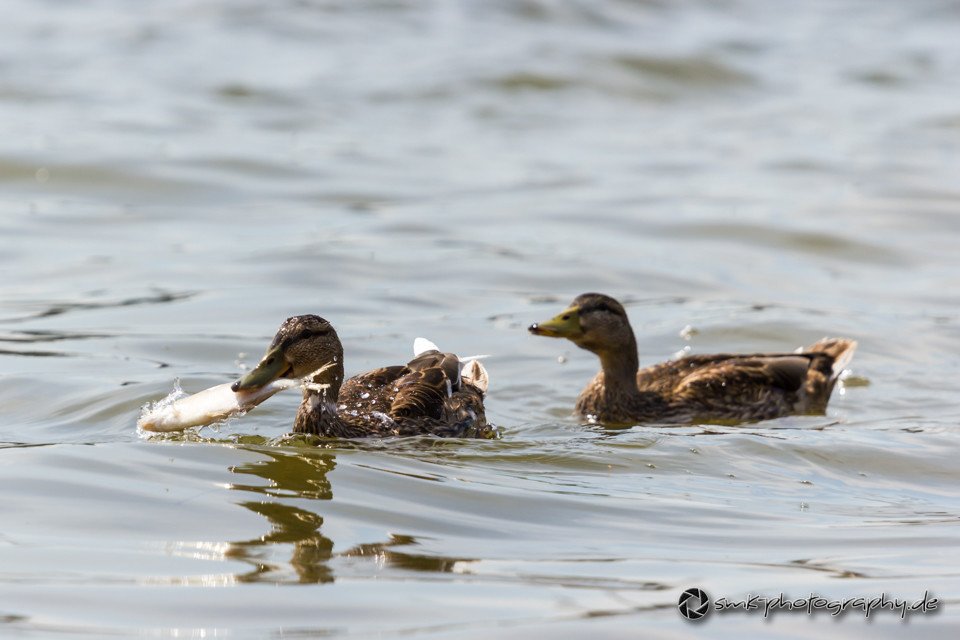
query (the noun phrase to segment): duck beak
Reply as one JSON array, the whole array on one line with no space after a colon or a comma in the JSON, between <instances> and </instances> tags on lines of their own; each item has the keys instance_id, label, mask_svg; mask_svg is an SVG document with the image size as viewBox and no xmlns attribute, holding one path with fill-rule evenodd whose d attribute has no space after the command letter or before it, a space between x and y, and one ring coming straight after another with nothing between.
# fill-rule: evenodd
<instances>
[{"instance_id":1,"label":"duck beak","mask_svg":"<svg viewBox=\"0 0 960 640\"><path fill-rule=\"evenodd\" d=\"M532 334L549 337L560 338L571 338L582 333L579 320L579 307L575 306L571 306L553 318L547 321L530 325L528 329Z\"/></svg>"},{"instance_id":2,"label":"duck beak","mask_svg":"<svg viewBox=\"0 0 960 640\"><path fill-rule=\"evenodd\" d=\"M231 386L232 391L237 392L260 388L278 379L286 377L292 373L292 366L286 361L281 347L277 346L267 352L258 365Z\"/></svg>"}]
</instances>

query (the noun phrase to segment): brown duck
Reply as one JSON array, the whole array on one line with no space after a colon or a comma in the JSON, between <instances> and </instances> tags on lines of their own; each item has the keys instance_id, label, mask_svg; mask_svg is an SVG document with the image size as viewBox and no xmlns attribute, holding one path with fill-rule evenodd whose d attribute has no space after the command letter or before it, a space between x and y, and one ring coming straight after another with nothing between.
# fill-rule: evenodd
<instances>
[{"instance_id":1,"label":"brown duck","mask_svg":"<svg viewBox=\"0 0 960 640\"><path fill-rule=\"evenodd\" d=\"M640 369L635 337L623 306L610 296L587 292L577 297L568 308L549 321L532 324L528 330L536 335L568 339L578 346L598 355L602 369L583 390L577 401L575 412L591 422L619 424L646 422L681 424L712 422L731 423L765 420L792 414L823 414L838 376L848 364L856 347L856 341L839 338L824 339L797 353L694 355Z\"/></svg>"},{"instance_id":2,"label":"brown duck","mask_svg":"<svg viewBox=\"0 0 960 640\"><path fill-rule=\"evenodd\" d=\"M486 436L488 431L483 403L488 384L487 372L476 359L464 363L454 354L428 348L405 365L384 367L344 380L343 348L336 332L329 322L316 315L302 315L289 318L282 324L259 364L231 387L234 392L254 390L280 378L309 378L295 421L294 432L330 437L401 436L428 434L448 436Z\"/></svg>"}]
</instances>

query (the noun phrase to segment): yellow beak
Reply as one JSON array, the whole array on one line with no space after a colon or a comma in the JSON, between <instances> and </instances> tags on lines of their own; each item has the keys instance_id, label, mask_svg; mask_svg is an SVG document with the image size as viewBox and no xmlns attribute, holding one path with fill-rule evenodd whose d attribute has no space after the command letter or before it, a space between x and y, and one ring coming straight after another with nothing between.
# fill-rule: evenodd
<instances>
[{"instance_id":1,"label":"yellow beak","mask_svg":"<svg viewBox=\"0 0 960 640\"><path fill-rule=\"evenodd\" d=\"M291 373L292 367L283 356L281 348L277 347L266 353L264 357L256 367L232 385L231 389L236 392L260 388Z\"/></svg>"},{"instance_id":2,"label":"yellow beak","mask_svg":"<svg viewBox=\"0 0 960 640\"><path fill-rule=\"evenodd\" d=\"M528 329L532 334L549 337L560 338L569 338L574 337L582 333L579 320L579 307L573 306L568 308L553 318L547 321L530 325Z\"/></svg>"}]
</instances>

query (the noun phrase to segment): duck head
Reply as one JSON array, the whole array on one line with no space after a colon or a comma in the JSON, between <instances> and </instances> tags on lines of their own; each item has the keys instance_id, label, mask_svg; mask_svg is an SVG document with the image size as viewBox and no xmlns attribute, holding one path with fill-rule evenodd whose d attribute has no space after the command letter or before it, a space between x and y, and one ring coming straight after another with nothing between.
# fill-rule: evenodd
<instances>
[{"instance_id":1,"label":"duck head","mask_svg":"<svg viewBox=\"0 0 960 640\"><path fill-rule=\"evenodd\" d=\"M343 348L335 330L329 322L317 315L301 315L288 318L280 327L259 364L230 387L235 392L257 389L279 378L298 379L313 375L313 383L341 383L343 375Z\"/></svg>"},{"instance_id":2,"label":"duck head","mask_svg":"<svg viewBox=\"0 0 960 640\"><path fill-rule=\"evenodd\" d=\"M636 350L636 344L632 329L623 306L612 297L598 293L585 293L576 297L570 305L559 314L549 320L532 324L528 329L534 335L568 339L579 347L599 355L626 350Z\"/></svg>"}]
</instances>

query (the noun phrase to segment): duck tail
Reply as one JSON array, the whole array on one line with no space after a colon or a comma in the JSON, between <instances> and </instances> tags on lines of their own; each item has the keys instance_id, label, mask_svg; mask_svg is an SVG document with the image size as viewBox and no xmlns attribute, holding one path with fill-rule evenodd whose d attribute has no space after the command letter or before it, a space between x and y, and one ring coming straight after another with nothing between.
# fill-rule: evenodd
<instances>
[{"instance_id":1,"label":"duck tail","mask_svg":"<svg viewBox=\"0 0 960 640\"><path fill-rule=\"evenodd\" d=\"M815 353L827 355L832 360L829 378L831 383L835 382L840 375L849 365L852 359L857 346L857 341L843 338L824 338L809 346L806 350L809 353Z\"/></svg>"}]
</instances>

